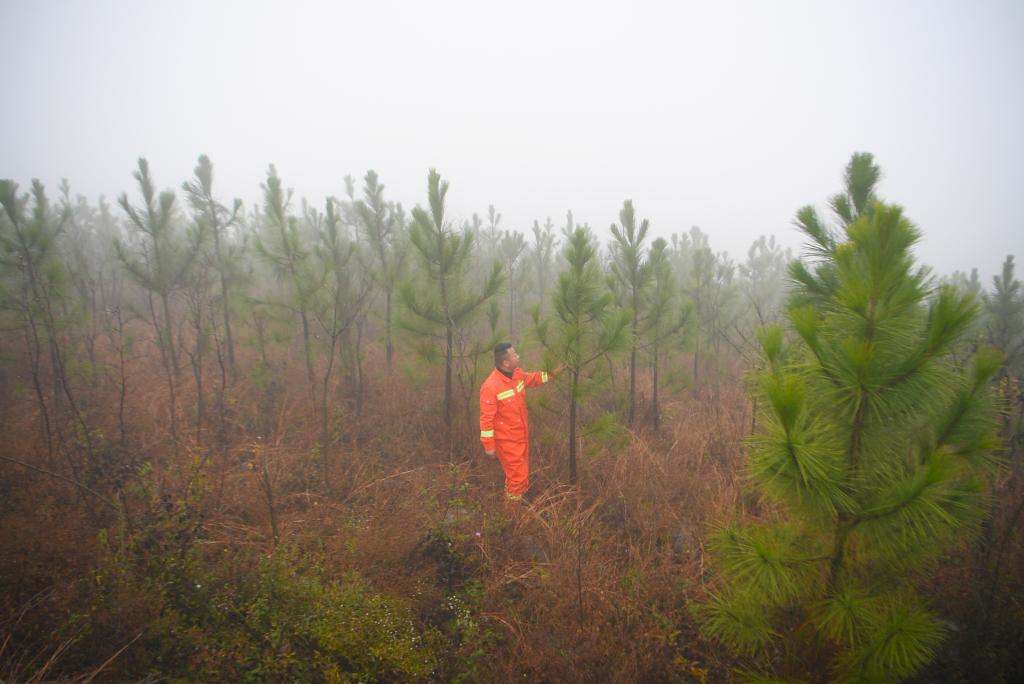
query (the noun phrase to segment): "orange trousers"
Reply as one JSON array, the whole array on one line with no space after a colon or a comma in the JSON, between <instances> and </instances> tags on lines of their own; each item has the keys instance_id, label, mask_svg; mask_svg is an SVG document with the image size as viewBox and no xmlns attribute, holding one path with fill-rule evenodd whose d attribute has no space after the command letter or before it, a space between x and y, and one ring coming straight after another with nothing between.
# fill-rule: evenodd
<instances>
[{"instance_id":1,"label":"orange trousers","mask_svg":"<svg viewBox=\"0 0 1024 684\"><path fill-rule=\"evenodd\" d=\"M529 485L529 468L528 443L524 441L517 441L495 440L495 445L497 457L503 468L506 478L506 493L509 499L516 500L521 499Z\"/></svg>"}]
</instances>

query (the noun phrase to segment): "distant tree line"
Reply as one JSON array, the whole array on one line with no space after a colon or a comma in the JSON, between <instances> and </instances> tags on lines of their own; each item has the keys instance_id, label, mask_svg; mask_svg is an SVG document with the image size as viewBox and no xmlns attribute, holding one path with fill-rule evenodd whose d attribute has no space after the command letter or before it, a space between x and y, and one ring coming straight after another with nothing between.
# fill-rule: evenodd
<instances>
[{"instance_id":1,"label":"distant tree line","mask_svg":"<svg viewBox=\"0 0 1024 684\"><path fill-rule=\"evenodd\" d=\"M63 183L55 203L37 181L26 195L11 181L2 182L3 308L8 347L20 340L47 450L83 467L94 444L90 410L76 394L109 370L96 351L103 340L113 346L121 390L119 439L130 436L123 405L134 389L124 371L124 354L139 350L132 321L146 324L160 359L167 400L166 424L173 447L223 448L228 420L225 390L245 371L272 385L280 381L277 342L296 348L305 370L308 400L320 419L319 454L328 478L341 399L355 416L372 385L386 391L396 363L413 359L444 362L444 385L437 402L449 433L461 402L468 419L483 356L495 339L513 337L526 349L550 326L592 326L592 318L613 315L627 323L621 337L591 351L599 358L628 349L628 392L621 400L624 423L638 427L638 393L646 396L646 423L658 425L658 385L642 391L637 380L642 358L656 379L667 350L693 350L693 378L726 345L749 349L754 323L774 317L781 297L783 269L789 257L771 241L759 240L747 264L736 265L724 254L714 254L699 228L648 244L649 222L636 225L632 201L626 201L608 246L587 226L577 227L571 217L560 234L549 219L526 232L502 227L501 214L489 206L486 221L475 215L457 226L446 210L447 181L430 171L425 205L408 212L388 197L375 171L366 172L360 193L352 177L320 209L297 199L273 166L267 171L262 203L249 207L218 195L213 162L204 154L179 192L160 189L147 161L141 158L134 174L136 192L119 195L116 210L102 199L94 206ZM383 349L387 376L371 379L365 372L366 353L379 345ZM561 316L583 287L599 310L577 311L572 323ZM592 375L598 368L572 348L550 348L554 362L586 361ZM241 369L239 346L255 347L256 359ZM192 397L182 397L184 369L191 372ZM573 263L588 252L586 274ZM182 423L186 414L194 418L187 432Z\"/></svg>"},{"instance_id":2,"label":"distant tree line","mask_svg":"<svg viewBox=\"0 0 1024 684\"><path fill-rule=\"evenodd\" d=\"M102 199L94 206L62 183L58 200L52 203L40 182L23 194L11 180L0 184L3 316L7 347L22 350L47 454L60 456L79 478L98 447L86 390L99 374L114 373L120 382L119 437L122 444L132 430L124 418L133 380L125 375L125 354L137 345L131 322L146 324L160 359L167 398L167 427L172 448L226 449L229 412L226 390L244 372L271 388L281 384L282 344L295 350L305 371L307 397L320 425L315 452L326 485L330 480L340 425L359 416L368 391L388 392L395 367L434 362L443 367L443 383L434 394L449 441L457 433L472 434L473 398L493 342L514 336L524 350L538 343L549 363L566 365L570 400L567 439L570 479L574 480L579 402L609 383L608 369L619 368L625 385L613 392L619 421L631 429L660 429L663 386L695 384L727 354L756 364L757 330L779 320L793 282L792 255L771 237L758 238L741 263L711 248L709 236L696 227L650 241L651 225L627 199L605 239L569 215L560 232L549 218L526 231L504 228L496 208L458 223L445 207L449 186L434 169L428 175L426 202L407 213L371 169L358 192L353 177L319 209L297 200L273 165L267 170L262 202L250 207L218 196L213 161L204 155L179 193L159 189L145 158L134 172L137 197L121 194L115 210ZM954 274L948 282L977 297L985 312L974 326L976 341L996 345L1007 357L1000 376L1019 377L1024 363L1022 295L1011 255L988 293L973 275ZM864 197L832 198L833 212L852 221ZM383 354L385 374L371 378L365 360L379 348ZM666 374L665 358L690 355L689 374L676 362ZM813 210L802 210L797 221L815 231ZM96 356L101 340L115 350L113 360ZM191 371L191 396L182 397L184 367ZM461 407L467 426L455 425ZM193 419L187 432L181 423L187 414Z\"/></svg>"}]
</instances>

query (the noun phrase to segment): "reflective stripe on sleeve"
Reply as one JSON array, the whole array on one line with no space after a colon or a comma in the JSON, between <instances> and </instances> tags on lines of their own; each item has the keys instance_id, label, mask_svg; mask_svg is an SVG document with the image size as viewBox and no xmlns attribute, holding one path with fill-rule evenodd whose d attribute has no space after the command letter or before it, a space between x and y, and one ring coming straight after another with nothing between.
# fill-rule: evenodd
<instances>
[{"instance_id":1,"label":"reflective stripe on sleeve","mask_svg":"<svg viewBox=\"0 0 1024 684\"><path fill-rule=\"evenodd\" d=\"M521 392L524 390L525 386L524 382L520 381L517 385L515 391L517 392Z\"/></svg>"},{"instance_id":2,"label":"reflective stripe on sleeve","mask_svg":"<svg viewBox=\"0 0 1024 684\"><path fill-rule=\"evenodd\" d=\"M498 394L497 397L498 400L502 400L514 396L516 390L508 390Z\"/></svg>"},{"instance_id":3,"label":"reflective stripe on sleeve","mask_svg":"<svg viewBox=\"0 0 1024 684\"><path fill-rule=\"evenodd\" d=\"M542 383L547 383L549 380L549 376L547 372L542 371L541 375Z\"/></svg>"},{"instance_id":4,"label":"reflective stripe on sleeve","mask_svg":"<svg viewBox=\"0 0 1024 684\"><path fill-rule=\"evenodd\" d=\"M493 429L491 430L481 430L480 434L481 438L493 438L494 436L494 431Z\"/></svg>"}]
</instances>

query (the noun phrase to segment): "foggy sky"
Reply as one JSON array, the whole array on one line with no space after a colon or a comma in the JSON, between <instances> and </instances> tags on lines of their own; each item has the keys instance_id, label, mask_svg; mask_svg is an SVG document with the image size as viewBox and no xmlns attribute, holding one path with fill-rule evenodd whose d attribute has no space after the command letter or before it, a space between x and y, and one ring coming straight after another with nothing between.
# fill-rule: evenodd
<instances>
[{"instance_id":1,"label":"foggy sky","mask_svg":"<svg viewBox=\"0 0 1024 684\"><path fill-rule=\"evenodd\" d=\"M257 202L268 164L275 163L285 185L321 207L326 196L344 194L343 177L377 170L391 200L425 204L427 170L435 166L450 183L449 207L460 220L495 204L505 228L528 232L535 218L563 225L568 208L606 239L624 199L630 198L658 236L701 226L713 246L740 261L759 234L771 234L796 249L801 241L791 222L800 205L817 204L839 189L841 171L853 151L872 151L884 172L880 195L901 205L925 234L917 256L943 274L978 266L987 285L1008 253L1024 258L1024 222L1017 204L1024 188L1024 2L945 2L507 2L197 2L0 0L3 13L4 104L0 109L0 173L27 188L31 177L43 179L53 197L60 179L68 178L75 194L137 197L132 175L138 156L147 156L158 187L178 189L203 152L214 160L218 196Z\"/></svg>"}]
</instances>

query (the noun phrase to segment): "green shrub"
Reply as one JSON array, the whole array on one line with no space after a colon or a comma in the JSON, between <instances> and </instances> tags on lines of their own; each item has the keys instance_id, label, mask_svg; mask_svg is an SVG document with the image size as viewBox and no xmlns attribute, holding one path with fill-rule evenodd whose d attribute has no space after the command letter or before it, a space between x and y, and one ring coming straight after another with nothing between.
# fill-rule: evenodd
<instances>
[{"instance_id":1,"label":"green shrub","mask_svg":"<svg viewBox=\"0 0 1024 684\"><path fill-rule=\"evenodd\" d=\"M216 566L204 567L190 552L180 559L166 558L165 573L152 573L153 560L137 566L142 572L110 573L104 599L94 607L95 637L105 632L110 639L111 624L121 620L121 629L145 629L145 636L134 647L124 676L160 675L172 681L292 681L361 682L428 679L437 668L441 637L434 629L419 629L409 606L400 599L377 593L355 572L334 580L327 576L317 559L283 547L254 563L250 556L223 557Z\"/></svg>"}]
</instances>

